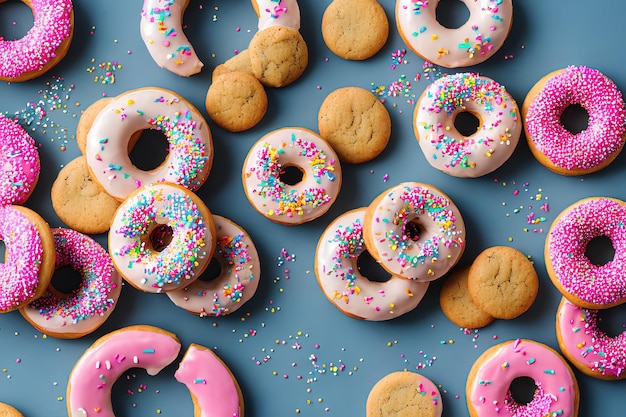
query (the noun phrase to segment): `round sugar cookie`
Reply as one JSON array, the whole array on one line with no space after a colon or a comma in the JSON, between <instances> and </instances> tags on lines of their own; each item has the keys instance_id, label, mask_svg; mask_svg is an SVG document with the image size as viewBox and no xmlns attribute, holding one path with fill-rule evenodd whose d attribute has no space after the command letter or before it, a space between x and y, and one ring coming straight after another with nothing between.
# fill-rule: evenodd
<instances>
[{"instance_id":1,"label":"round sugar cookie","mask_svg":"<svg viewBox=\"0 0 626 417\"><path fill-rule=\"evenodd\" d=\"M448 319L459 327L472 329L485 327L494 321L494 317L478 308L471 299L468 288L468 277L470 265L454 268L445 279L440 292L440 306L444 314Z\"/></svg>"},{"instance_id":2,"label":"round sugar cookie","mask_svg":"<svg viewBox=\"0 0 626 417\"><path fill-rule=\"evenodd\" d=\"M436 385L429 379L415 372L400 371L388 374L378 381L371 390L366 401L366 417L441 417L443 409L441 395Z\"/></svg>"},{"instance_id":3,"label":"round sugar cookie","mask_svg":"<svg viewBox=\"0 0 626 417\"><path fill-rule=\"evenodd\" d=\"M0 417L23 417L23 414L13 407L5 403L0 403Z\"/></svg>"}]
</instances>

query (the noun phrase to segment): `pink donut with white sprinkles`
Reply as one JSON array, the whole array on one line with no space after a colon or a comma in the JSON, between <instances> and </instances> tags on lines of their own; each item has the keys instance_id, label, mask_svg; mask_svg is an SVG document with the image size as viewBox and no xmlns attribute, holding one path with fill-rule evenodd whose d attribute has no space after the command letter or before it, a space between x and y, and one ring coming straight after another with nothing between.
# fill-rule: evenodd
<instances>
[{"instance_id":1,"label":"pink donut with white sprinkles","mask_svg":"<svg viewBox=\"0 0 626 417\"><path fill-rule=\"evenodd\" d=\"M70 45L73 34L74 22L74 12L71 0L21 0L32 9L34 21L32 27L23 38L12 40L0 40L0 80L21 82L37 77L53 67L65 56Z\"/></svg>"},{"instance_id":2,"label":"pink donut with white sprinkles","mask_svg":"<svg viewBox=\"0 0 626 417\"><path fill-rule=\"evenodd\" d=\"M539 162L557 174L573 176L595 172L609 165L619 154L625 142L626 130L626 110L622 94L612 80L597 70L581 66L572 66L547 74L528 93L522 108L527 139L530 149ZM569 131L561 122L561 115L566 108L576 104L581 106L589 115L587 128L576 134Z\"/></svg>"},{"instance_id":3,"label":"pink donut with white sprinkles","mask_svg":"<svg viewBox=\"0 0 626 417\"><path fill-rule=\"evenodd\" d=\"M18 124L0 113L0 168L0 207L12 204L23 204L30 196L38 181L40 170L40 159L34 139Z\"/></svg>"},{"instance_id":4,"label":"pink donut with white sprinkles","mask_svg":"<svg viewBox=\"0 0 626 417\"><path fill-rule=\"evenodd\" d=\"M547 271L553 283L562 294L573 303L584 308L608 308L624 303L626 298L626 205L623 201L606 197L594 197L581 200L562 211L554 221L547 235L544 252ZM586 247L596 237L609 237L615 252L613 259L602 265L593 264L586 255Z\"/></svg>"}]
</instances>

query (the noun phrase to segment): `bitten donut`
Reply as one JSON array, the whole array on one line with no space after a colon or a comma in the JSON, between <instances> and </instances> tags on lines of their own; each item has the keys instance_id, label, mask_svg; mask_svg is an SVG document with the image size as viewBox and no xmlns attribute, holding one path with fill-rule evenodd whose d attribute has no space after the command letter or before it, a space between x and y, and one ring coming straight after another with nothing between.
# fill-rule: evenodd
<instances>
[{"instance_id":1,"label":"bitten donut","mask_svg":"<svg viewBox=\"0 0 626 417\"><path fill-rule=\"evenodd\" d=\"M122 287L122 279L114 267L108 252L97 242L90 237L70 229L54 228L52 232L54 239L56 254L56 269L69 265L80 274L81 280L80 286L70 294L62 294L50 283L47 293L20 309L21 314L38 330L50 336L62 338L79 338L96 330L107 320L117 303Z\"/></svg>"},{"instance_id":2,"label":"bitten donut","mask_svg":"<svg viewBox=\"0 0 626 417\"><path fill-rule=\"evenodd\" d=\"M623 201L606 197L593 197L581 200L564 209L554 220L548 232L544 249L546 268L549 276L556 288L572 303L585 308L608 308L621 304L626 301L626 231L624 224L626 217L626 206ZM592 239L604 236L609 238L615 251L614 258L604 265L593 264L586 255L586 247Z\"/></svg>"},{"instance_id":3,"label":"bitten donut","mask_svg":"<svg viewBox=\"0 0 626 417\"><path fill-rule=\"evenodd\" d=\"M401 417L405 416L422 417L441 417L443 410L442 397L435 383L423 375L413 372L400 371L390 373L379 380L371 389L366 401L366 417Z\"/></svg>"},{"instance_id":4,"label":"bitten donut","mask_svg":"<svg viewBox=\"0 0 626 417\"><path fill-rule=\"evenodd\" d=\"M417 282L392 275L387 282L375 282L362 275L357 266L358 259L366 250L363 239L363 221L366 208L360 208L348 212L335 219L325 230L318 241L315 259L315 271L318 283L326 296L333 305L350 317L367 320L378 321L393 319L413 310L421 301L429 286L429 282Z\"/></svg>"},{"instance_id":5,"label":"bitten donut","mask_svg":"<svg viewBox=\"0 0 626 417\"><path fill-rule=\"evenodd\" d=\"M607 166L617 157L624 145L626 138L626 110L622 94L613 81L596 69L580 66L570 66L546 75L530 90L523 103L522 110L528 145L538 161L549 169L559 174L573 176L595 172ZM567 130L561 123L561 115L567 107L578 103L589 115L587 128L576 134Z\"/></svg>"},{"instance_id":6,"label":"bitten donut","mask_svg":"<svg viewBox=\"0 0 626 417\"><path fill-rule=\"evenodd\" d=\"M156 327L144 325L136 325L122 328L107 334L98 339L83 353L74 366L69 377L66 393L68 417L82 417L95 415L101 417L115 417L111 399L111 391L114 384L126 371L132 368L141 368L146 370L148 374L154 376L177 358L181 348L180 340L174 334Z\"/></svg>"},{"instance_id":7,"label":"bitten donut","mask_svg":"<svg viewBox=\"0 0 626 417\"><path fill-rule=\"evenodd\" d=\"M169 291L184 287L199 277L208 265L216 245L216 231L211 213L201 199L192 192L179 185L165 183L144 186L130 195L120 206L116 212L108 236L108 248L115 267L126 281L139 290L146 292L156 292Z\"/></svg>"},{"instance_id":8,"label":"bitten donut","mask_svg":"<svg viewBox=\"0 0 626 417\"><path fill-rule=\"evenodd\" d=\"M86 134L84 154L93 176L110 196L122 201L133 191L145 184L165 181L180 184L193 191L197 190L205 181L210 171L213 160L213 147L210 129L203 116L193 105L176 93L155 86L129 91L104 102L98 101L93 104L101 110L97 112L86 112L83 117L91 117L96 114L92 122L81 120L83 126L89 124L90 128ZM168 142L168 154L164 162L156 168L148 171L137 168L130 159L129 154L136 132L151 129L161 131Z\"/></svg>"},{"instance_id":9,"label":"bitten donut","mask_svg":"<svg viewBox=\"0 0 626 417\"><path fill-rule=\"evenodd\" d=\"M479 177L494 171L507 161L517 146L523 127L516 102L503 86L489 78L471 73L460 73L442 77L433 82L422 94L415 108L414 115L414 132L424 155L431 166L447 174L458 177ZM478 120L478 130L468 136L461 134L455 126L456 117L463 112L472 113Z\"/></svg>"},{"instance_id":10,"label":"bitten donut","mask_svg":"<svg viewBox=\"0 0 626 417\"><path fill-rule=\"evenodd\" d=\"M579 396L578 384L571 369L564 359L550 347L534 341L516 339L518 340L504 342L487 349L474 363L468 375L466 386L466 396L470 417L508 416L551 416L574 417L578 416ZM532 400L526 404L518 403L511 393L510 386L514 379L526 376L534 380L536 387Z\"/></svg>"},{"instance_id":11,"label":"bitten donut","mask_svg":"<svg viewBox=\"0 0 626 417\"><path fill-rule=\"evenodd\" d=\"M0 207L0 239L5 245L4 261L0 263L0 313L10 312L26 305L43 294L51 280L55 267L55 259L54 240L48 224L39 214L23 206L10 205Z\"/></svg>"},{"instance_id":12,"label":"bitten donut","mask_svg":"<svg viewBox=\"0 0 626 417\"><path fill-rule=\"evenodd\" d=\"M424 1L408 0L396 0L396 23L402 39L411 50L424 59L438 65L450 68L464 67L478 64L486 60L495 54L503 44L511 28L513 11L512 0L461 0L469 11L469 20L457 29L446 28L437 21L436 12L439 0Z\"/></svg>"},{"instance_id":13,"label":"bitten donut","mask_svg":"<svg viewBox=\"0 0 626 417\"><path fill-rule=\"evenodd\" d=\"M365 244L373 258L392 274L419 281L432 281L444 275L458 262L465 248L465 226L459 210L449 197L433 186L417 182L404 182L390 188L378 196L367 208L363 228Z\"/></svg>"},{"instance_id":14,"label":"bitten donut","mask_svg":"<svg viewBox=\"0 0 626 417\"><path fill-rule=\"evenodd\" d=\"M216 229L217 246L213 257L219 264L220 270L217 276L205 282L201 277L182 289L167 292L168 297L178 306L193 314L201 316L218 316L230 314L237 310L253 297L259 284L260 272L260 263L257 251L251 238L240 226L221 216L213 215Z\"/></svg>"},{"instance_id":15,"label":"bitten donut","mask_svg":"<svg viewBox=\"0 0 626 417\"><path fill-rule=\"evenodd\" d=\"M17 82L26 81L38 77L59 63L65 56L70 46L74 28L74 12L71 0L21 0L31 8L33 16L33 26L24 37L12 41L3 39L0 43L0 80L10 82Z\"/></svg>"},{"instance_id":16,"label":"bitten donut","mask_svg":"<svg viewBox=\"0 0 626 417\"><path fill-rule=\"evenodd\" d=\"M32 193L38 181L41 167L39 154L34 140L19 124L1 114L0 116L0 206L25 203Z\"/></svg>"},{"instance_id":17,"label":"bitten donut","mask_svg":"<svg viewBox=\"0 0 626 417\"><path fill-rule=\"evenodd\" d=\"M243 186L248 199L255 209L269 219L275 222L288 225L295 225L310 221L324 214L337 198L342 182L342 172L338 157L330 145L315 133L303 128L292 127L279 129L268 133L253 145L244 162L242 173ZM289 169L296 171L293 178L284 178L284 172Z\"/></svg>"},{"instance_id":18,"label":"bitten donut","mask_svg":"<svg viewBox=\"0 0 626 417\"><path fill-rule=\"evenodd\" d=\"M581 308L569 302L566 298L562 298L556 314L556 323L557 339L563 355L579 370L587 375L600 379L613 380L626 378L626 330L614 337L610 337L598 327L598 310Z\"/></svg>"}]
</instances>

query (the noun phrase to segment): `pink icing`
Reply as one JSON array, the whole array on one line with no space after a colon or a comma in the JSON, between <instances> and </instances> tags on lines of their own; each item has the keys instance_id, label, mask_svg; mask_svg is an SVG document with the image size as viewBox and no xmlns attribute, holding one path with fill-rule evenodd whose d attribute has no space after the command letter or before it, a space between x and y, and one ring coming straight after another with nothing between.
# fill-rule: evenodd
<instances>
[{"instance_id":1,"label":"pink icing","mask_svg":"<svg viewBox=\"0 0 626 417\"><path fill-rule=\"evenodd\" d=\"M40 171L40 158L33 138L18 124L0 114L0 206L5 206L11 204L23 204L28 198L37 182Z\"/></svg>"},{"instance_id":2,"label":"pink icing","mask_svg":"<svg viewBox=\"0 0 626 417\"><path fill-rule=\"evenodd\" d=\"M26 73L39 71L56 57L58 48L72 33L72 22L73 6L71 0L31 0L30 5L33 13L34 21L33 26L23 38L12 41L6 40L0 40L0 77L7 78L18 78Z\"/></svg>"},{"instance_id":3,"label":"pink icing","mask_svg":"<svg viewBox=\"0 0 626 417\"><path fill-rule=\"evenodd\" d=\"M582 66L578 67L570 66L548 80L541 90L529 105L525 120L526 126L529 136L537 150L546 156L555 166L569 170L574 169L590 169L602 163L610 156L621 149L624 142L623 136L626 131L626 111L623 98L618 88L612 81L597 70ZM572 104L579 104L589 113L588 129L573 135L561 124L560 117L564 109Z\"/></svg>"},{"instance_id":4,"label":"pink icing","mask_svg":"<svg viewBox=\"0 0 626 417\"><path fill-rule=\"evenodd\" d=\"M9 311L32 299L35 295L39 282L39 274L43 253L43 246L40 234L35 224L28 219L22 212L9 205L0 208L0 239L5 243L5 262L0 263L0 312Z\"/></svg>"},{"instance_id":5,"label":"pink icing","mask_svg":"<svg viewBox=\"0 0 626 417\"><path fill-rule=\"evenodd\" d=\"M79 288L71 294L60 295L57 291L48 288L48 292L25 307L21 309L21 313L38 327L48 334L59 335L66 338L79 337L96 329L105 322L115 306L121 290L121 277L115 268L107 251L97 242L90 237L70 229L58 229L51 229L55 241L56 257L56 269L69 265L81 275L82 281Z\"/></svg>"},{"instance_id":6,"label":"pink icing","mask_svg":"<svg viewBox=\"0 0 626 417\"><path fill-rule=\"evenodd\" d=\"M559 338L559 343L563 349L563 354L585 373L591 372L603 377L614 379L626 378L626 330L615 337L610 337L598 328L598 310L586 309L577 306L563 298L557 312L557 334Z\"/></svg>"},{"instance_id":7,"label":"pink icing","mask_svg":"<svg viewBox=\"0 0 626 417\"><path fill-rule=\"evenodd\" d=\"M221 360L211 350L195 344L191 344L184 356L174 376L180 382L186 385L196 399L198 408L194 415L200 417L238 417L242 415L240 408L241 400L238 386L231 373Z\"/></svg>"},{"instance_id":8,"label":"pink icing","mask_svg":"<svg viewBox=\"0 0 626 417\"><path fill-rule=\"evenodd\" d=\"M106 335L96 341L81 357L74 366L69 379L67 398L68 413L70 417L115 417L112 407L111 396L111 389L116 380L130 368L144 368L149 375L155 375L165 367L176 359L181 347L180 343L173 334L166 333L161 330L147 326L131 326Z\"/></svg>"},{"instance_id":9,"label":"pink icing","mask_svg":"<svg viewBox=\"0 0 626 417\"><path fill-rule=\"evenodd\" d=\"M589 304L600 306L619 303L626 298L626 277L623 272L626 268L626 207L623 202L611 198L597 197L576 203L565 210L551 227L545 244L550 255L547 261L553 270L553 276L565 292ZM605 236L611 239L615 252L614 259L603 265L593 265L585 254L587 245L593 238Z\"/></svg>"},{"instance_id":10,"label":"pink icing","mask_svg":"<svg viewBox=\"0 0 626 417\"><path fill-rule=\"evenodd\" d=\"M504 342L494 350L489 351L476 361L482 363L473 380L468 380L468 403L478 417L528 417L549 416L572 417L577 416L578 400L576 390L577 384L568 366L560 355L546 346L536 342L519 339L515 341ZM536 389L533 398L529 404L524 405L515 401L510 392L511 381L520 377L530 377L535 381Z\"/></svg>"}]
</instances>

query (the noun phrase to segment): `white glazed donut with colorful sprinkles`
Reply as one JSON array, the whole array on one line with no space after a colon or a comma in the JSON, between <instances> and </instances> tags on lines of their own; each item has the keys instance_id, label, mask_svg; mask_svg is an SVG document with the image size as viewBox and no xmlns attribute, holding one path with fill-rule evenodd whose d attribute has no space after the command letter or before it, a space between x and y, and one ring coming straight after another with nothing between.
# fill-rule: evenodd
<instances>
[{"instance_id":1,"label":"white glazed donut with colorful sprinkles","mask_svg":"<svg viewBox=\"0 0 626 417\"><path fill-rule=\"evenodd\" d=\"M367 250L363 238L363 222L366 209L361 208L346 212L331 223L321 236L318 242L315 259L315 271L319 285L326 296L339 310L352 317L373 321L381 321L396 318L415 309L422 299L429 286L429 282L419 282L392 275L386 282L371 281L358 270L357 263L359 257Z\"/></svg>"},{"instance_id":2,"label":"white glazed donut with colorful sprinkles","mask_svg":"<svg viewBox=\"0 0 626 417\"><path fill-rule=\"evenodd\" d=\"M217 246L213 257L219 263L220 269L219 274L212 279L206 281L201 278L182 289L167 292L168 297L178 306L194 314L201 316L220 316L230 314L237 310L253 297L259 284L260 272L260 262L256 248L251 238L240 226L221 216L213 215L217 237Z\"/></svg>"},{"instance_id":3,"label":"white glazed donut with colorful sprinkles","mask_svg":"<svg viewBox=\"0 0 626 417\"><path fill-rule=\"evenodd\" d=\"M19 82L32 79L42 74L56 65L66 54L72 39L74 27L74 12L71 0L21 0L31 8L34 20L32 27L24 37L12 41L6 40L0 41L0 81Z\"/></svg>"},{"instance_id":4,"label":"white glazed donut with colorful sprinkles","mask_svg":"<svg viewBox=\"0 0 626 417\"><path fill-rule=\"evenodd\" d=\"M216 231L211 213L199 197L182 186L168 183L159 183L144 186L129 196L118 208L114 216L108 237L109 251L115 267L126 281L141 291L157 293L181 288L191 283L203 273L210 261L216 246Z\"/></svg>"},{"instance_id":5,"label":"white glazed donut with colorful sprinkles","mask_svg":"<svg viewBox=\"0 0 626 417\"><path fill-rule=\"evenodd\" d=\"M295 127L289 127L272 131L264 136L252 146L245 160L242 171L243 186L248 199L256 210L272 221L287 225L295 225L310 221L326 213L337 197L342 183L342 172L338 157L330 145L317 134L307 129ZM281 177L286 168L294 168L300 171L303 177L292 185Z\"/></svg>"},{"instance_id":6,"label":"white glazed donut with colorful sprinkles","mask_svg":"<svg viewBox=\"0 0 626 417\"><path fill-rule=\"evenodd\" d=\"M182 24L183 16L189 0L144 0L141 16L140 27L141 36L151 56L158 66L166 69L180 76L189 76L199 73L204 65L199 58L193 46L184 33ZM268 27L277 25L289 26L299 30L300 24L300 11L296 0L251 0L259 18L258 29L262 30Z\"/></svg>"},{"instance_id":7,"label":"white glazed donut with colorful sprinkles","mask_svg":"<svg viewBox=\"0 0 626 417\"><path fill-rule=\"evenodd\" d=\"M19 124L0 114L0 206L25 203L32 193L38 181L41 167L39 154L34 140Z\"/></svg>"},{"instance_id":8,"label":"white glazed donut with colorful sprinkles","mask_svg":"<svg viewBox=\"0 0 626 417\"><path fill-rule=\"evenodd\" d=\"M573 176L595 172L609 165L621 151L626 140L626 108L621 92L611 79L597 70L583 66L571 66L555 71L545 76L533 86L525 98L522 109L528 145L538 161L551 170L559 174ZM562 112L571 105L580 105L589 114L587 128L576 134L569 131L561 122Z\"/></svg>"},{"instance_id":9,"label":"white glazed donut with colorful sprinkles","mask_svg":"<svg viewBox=\"0 0 626 417\"><path fill-rule=\"evenodd\" d=\"M110 100L97 114L87 133L84 153L91 172L107 193L120 201L124 200L130 193L143 185L162 181L180 184L193 191L197 190L205 181L210 171L213 160L213 147L210 129L203 116L193 105L176 93L162 88L150 87L129 91ZM168 142L168 155L161 165L151 170L141 170L134 165L129 156L129 143L134 134L145 129L161 130Z\"/></svg>"},{"instance_id":10,"label":"white glazed donut with colorful sprinkles","mask_svg":"<svg viewBox=\"0 0 626 417\"><path fill-rule=\"evenodd\" d=\"M451 29L443 26L437 21L436 12L440 0L396 0L396 22L400 35L409 48L426 60L438 65L450 68L464 67L479 64L494 55L502 46L511 28L513 11L512 0L461 0L469 11L469 20L457 29Z\"/></svg>"},{"instance_id":11,"label":"white glazed donut with colorful sprinkles","mask_svg":"<svg viewBox=\"0 0 626 417\"><path fill-rule=\"evenodd\" d=\"M547 416L574 417L578 416L579 398L578 384L571 369L561 355L548 346L534 341L518 339L501 343L488 349L476 360L469 373L466 384L466 397L470 417L484 417ZM533 379L536 386L532 400L526 405L515 400L510 390L511 383L519 377L527 377Z\"/></svg>"},{"instance_id":12,"label":"white glazed donut with colorful sprinkles","mask_svg":"<svg viewBox=\"0 0 626 417\"><path fill-rule=\"evenodd\" d=\"M626 302L626 229L626 205L622 200L606 197L590 197L579 201L564 209L553 222L547 235L544 252L547 272L556 288L569 300L576 305L586 308L595 309L609 308ZM613 259L603 265L598 265L591 262L586 254L587 245L595 238L604 236L610 239L615 253Z\"/></svg>"},{"instance_id":13,"label":"white glazed donut with colorful sprinkles","mask_svg":"<svg viewBox=\"0 0 626 417\"><path fill-rule=\"evenodd\" d=\"M556 332L559 345L564 356L578 369L587 375L601 379L614 380L626 378L626 330L614 337L610 337L598 327L598 310L579 307L569 302L566 298L562 298L556 314Z\"/></svg>"},{"instance_id":14,"label":"white glazed donut with colorful sprinkles","mask_svg":"<svg viewBox=\"0 0 626 417\"><path fill-rule=\"evenodd\" d=\"M365 244L373 258L391 274L418 281L432 281L441 277L457 263L465 249L465 227L460 211L449 197L432 185L415 182L404 182L390 188L380 194L367 208L363 228Z\"/></svg>"},{"instance_id":15,"label":"white glazed donut with colorful sprinkles","mask_svg":"<svg viewBox=\"0 0 626 417\"><path fill-rule=\"evenodd\" d=\"M503 86L490 78L471 73L460 73L442 77L431 84L422 94L415 108L414 115L414 130L421 149L430 164L437 169L447 174L458 177L479 177L494 171L507 161L517 146L523 127L516 102ZM474 115L479 122L477 131L469 136L462 135L455 126L456 117L463 112L468 112Z\"/></svg>"},{"instance_id":16,"label":"white glazed donut with colorful sprinkles","mask_svg":"<svg viewBox=\"0 0 626 417\"><path fill-rule=\"evenodd\" d=\"M56 257L56 270L65 266L70 266L81 275L81 282L78 289L70 294L62 294L50 284L46 293L28 305L20 309L21 314L36 328L47 335L62 338L78 338L90 333L100 327L109 317L117 303L122 287L122 279L114 267L108 252L91 237L70 229L54 228L52 232L55 241Z\"/></svg>"}]
</instances>

